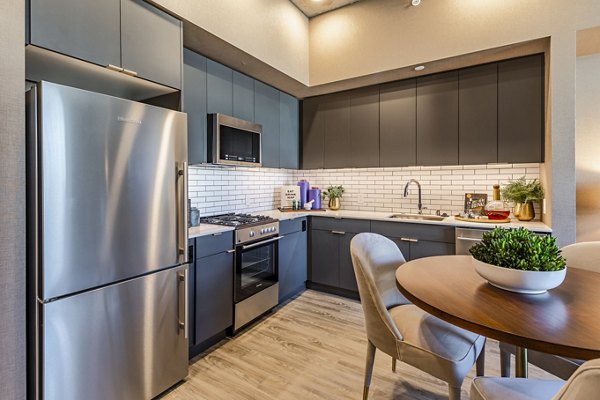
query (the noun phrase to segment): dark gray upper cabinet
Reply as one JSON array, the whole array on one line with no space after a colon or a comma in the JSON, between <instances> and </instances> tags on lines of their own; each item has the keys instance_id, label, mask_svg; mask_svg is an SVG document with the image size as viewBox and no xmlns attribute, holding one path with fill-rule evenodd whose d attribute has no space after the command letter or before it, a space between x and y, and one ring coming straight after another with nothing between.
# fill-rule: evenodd
<instances>
[{"instance_id":1,"label":"dark gray upper cabinet","mask_svg":"<svg viewBox=\"0 0 600 400\"><path fill-rule=\"evenodd\" d=\"M197 164L207 162L206 146L207 142L207 75L206 71L207 65L207 58L184 48L183 87L183 98L182 111L188 113L188 158L190 164Z\"/></svg>"},{"instance_id":2,"label":"dark gray upper cabinet","mask_svg":"<svg viewBox=\"0 0 600 400\"><path fill-rule=\"evenodd\" d=\"M544 112L544 62L543 55L534 55L498 63L498 161L510 163L523 162L543 162Z\"/></svg>"},{"instance_id":3,"label":"dark gray upper cabinet","mask_svg":"<svg viewBox=\"0 0 600 400\"><path fill-rule=\"evenodd\" d=\"M279 94L280 106L280 167L284 168L299 169L299 148L300 144L299 135L299 103L297 99L285 93L281 92Z\"/></svg>"},{"instance_id":4,"label":"dark gray upper cabinet","mask_svg":"<svg viewBox=\"0 0 600 400\"><path fill-rule=\"evenodd\" d=\"M121 0L121 51L122 67L128 70L135 71L140 77L176 88L181 88L182 32L181 21L141 0Z\"/></svg>"},{"instance_id":5,"label":"dark gray upper cabinet","mask_svg":"<svg viewBox=\"0 0 600 400\"><path fill-rule=\"evenodd\" d=\"M412 166L416 164L416 79L411 79L380 86L380 142L379 147L380 167Z\"/></svg>"},{"instance_id":6,"label":"dark gray upper cabinet","mask_svg":"<svg viewBox=\"0 0 600 400\"><path fill-rule=\"evenodd\" d=\"M324 149L325 127L325 114L319 97L313 97L302 100L302 169L314 169L323 168L324 162Z\"/></svg>"},{"instance_id":7,"label":"dark gray upper cabinet","mask_svg":"<svg viewBox=\"0 0 600 400\"><path fill-rule=\"evenodd\" d=\"M458 165L458 71L449 72L417 78L417 165Z\"/></svg>"},{"instance_id":8,"label":"dark gray upper cabinet","mask_svg":"<svg viewBox=\"0 0 600 400\"><path fill-rule=\"evenodd\" d=\"M236 71L233 71L233 116L237 118L249 121L254 121L255 106L254 103L254 79L247 76Z\"/></svg>"},{"instance_id":9,"label":"dark gray upper cabinet","mask_svg":"<svg viewBox=\"0 0 600 400\"><path fill-rule=\"evenodd\" d=\"M322 104L325 121L325 127L323 165L324 168L342 168L351 166L350 156L352 151L350 139L350 97L348 93L339 93L322 97Z\"/></svg>"},{"instance_id":10,"label":"dark gray upper cabinet","mask_svg":"<svg viewBox=\"0 0 600 400\"><path fill-rule=\"evenodd\" d=\"M497 152L497 93L497 82L498 76L496 63L460 70L459 74L459 164L463 165L476 164L483 164L496 161L498 157Z\"/></svg>"},{"instance_id":11,"label":"dark gray upper cabinet","mask_svg":"<svg viewBox=\"0 0 600 400\"><path fill-rule=\"evenodd\" d=\"M229 68L217 62L207 59L207 113L220 113L228 115L233 115L233 71Z\"/></svg>"},{"instance_id":12,"label":"dark gray upper cabinet","mask_svg":"<svg viewBox=\"0 0 600 400\"><path fill-rule=\"evenodd\" d=\"M380 164L379 147L380 123L380 100L379 87L375 86L355 90L350 93L350 139L351 147L350 160L346 159L346 167L378 167Z\"/></svg>"},{"instance_id":13,"label":"dark gray upper cabinet","mask_svg":"<svg viewBox=\"0 0 600 400\"><path fill-rule=\"evenodd\" d=\"M280 147L279 134L280 122L279 99L279 91L270 86L255 80L255 122L262 125L262 134L261 138L262 150L262 166L277 168L280 166Z\"/></svg>"},{"instance_id":14,"label":"dark gray upper cabinet","mask_svg":"<svg viewBox=\"0 0 600 400\"><path fill-rule=\"evenodd\" d=\"M115 69L124 68L126 73L178 89L181 88L182 60L182 26L179 20L141 0L102 0L98 1L84 0L79 1L67 0L31 0L29 11L30 42L35 45L87 61L104 66L114 65Z\"/></svg>"},{"instance_id":15,"label":"dark gray upper cabinet","mask_svg":"<svg viewBox=\"0 0 600 400\"><path fill-rule=\"evenodd\" d=\"M120 0L30 0L30 40L32 44L104 66L110 65L121 66L121 43Z\"/></svg>"}]
</instances>

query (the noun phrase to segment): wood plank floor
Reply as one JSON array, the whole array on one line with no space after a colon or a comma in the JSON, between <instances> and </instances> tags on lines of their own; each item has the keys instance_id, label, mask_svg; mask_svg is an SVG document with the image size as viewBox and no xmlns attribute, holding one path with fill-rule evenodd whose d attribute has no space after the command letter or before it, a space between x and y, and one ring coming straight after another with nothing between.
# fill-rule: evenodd
<instances>
[{"instance_id":1,"label":"wood plank floor","mask_svg":"<svg viewBox=\"0 0 600 400\"><path fill-rule=\"evenodd\" d=\"M208 352L191 361L188 379L161 397L166 400L207 400L334 399L361 399L366 349L366 336L363 325L363 313L359 302L314 291L307 290L296 298L278 307L274 312L251 327L233 338L224 340ZM377 352L369 399L447 399L447 387L445 383L403 363L398 362L396 374L391 371L391 358L381 352ZM488 341L486 357L486 375L499 376L498 346L496 342ZM474 367L462 386L463 399L468 399L468 392L474 372ZM530 377L552 378L550 374L530 366Z\"/></svg>"}]
</instances>

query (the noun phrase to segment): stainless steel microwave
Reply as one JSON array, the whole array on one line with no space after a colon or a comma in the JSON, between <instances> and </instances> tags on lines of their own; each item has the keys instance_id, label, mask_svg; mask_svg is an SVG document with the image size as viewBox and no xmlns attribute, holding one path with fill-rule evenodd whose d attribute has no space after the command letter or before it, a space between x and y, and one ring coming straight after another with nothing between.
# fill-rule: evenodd
<instances>
[{"instance_id":1,"label":"stainless steel microwave","mask_svg":"<svg viewBox=\"0 0 600 400\"><path fill-rule=\"evenodd\" d=\"M261 143L262 125L229 116L222 114L217 113L208 115L208 144L207 149L208 160L214 164L257 166L262 166L262 156Z\"/></svg>"}]
</instances>

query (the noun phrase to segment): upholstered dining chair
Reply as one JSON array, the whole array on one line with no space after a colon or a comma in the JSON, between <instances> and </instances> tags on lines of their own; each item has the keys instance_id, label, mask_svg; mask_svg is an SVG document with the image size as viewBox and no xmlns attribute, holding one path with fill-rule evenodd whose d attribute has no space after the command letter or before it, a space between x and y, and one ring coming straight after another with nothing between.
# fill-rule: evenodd
<instances>
[{"instance_id":1,"label":"upholstered dining chair","mask_svg":"<svg viewBox=\"0 0 600 400\"><path fill-rule=\"evenodd\" d=\"M566 260L568 268L578 268L600 273L600 241L590 241L577 243L566 246L561 249L562 253ZM533 350L528 350L528 362L564 380L568 379L583 362L582 360L553 355ZM510 376L511 370L510 363L511 357L516 351L515 346L501 342L500 345L500 358L501 376L506 377Z\"/></svg>"},{"instance_id":2,"label":"upholstered dining chair","mask_svg":"<svg viewBox=\"0 0 600 400\"><path fill-rule=\"evenodd\" d=\"M516 378L478 377L474 378L470 391L470 400L527 400L597 400L600 396L600 358L583 363L569 379L566 383L562 380L547 380Z\"/></svg>"},{"instance_id":3,"label":"upholstered dining chair","mask_svg":"<svg viewBox=\"0 0 600 400\"><path fill-rule=\"evenodd\" d=\"M363 399L367 399L372 375L376 349L404 362L448 383L450 400L460 400L462 382L465 376L477 361L477 375L483 375L485 338L452 325L431 315L412 304L401 295L396 286L395 271L406 261L394 242L380 235L372 233L360 233L351 240L351 254L365 320L368 343L363 395Z\"/></svg>"}]
</instances>

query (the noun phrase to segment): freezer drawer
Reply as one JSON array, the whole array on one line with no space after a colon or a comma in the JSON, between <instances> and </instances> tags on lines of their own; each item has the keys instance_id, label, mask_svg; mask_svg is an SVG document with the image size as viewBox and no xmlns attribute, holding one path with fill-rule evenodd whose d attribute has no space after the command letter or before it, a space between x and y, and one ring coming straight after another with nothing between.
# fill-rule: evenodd
<instances>
[{"instance_id":1,"label":"freezer drawer","mask_svg":"<svg viewBox=\"0 0 600 400\"><path fill-rule=\"evenodd\" d=\"M188 372L188 341L186 333L186 288L187 265L162 271L128 281L39 305L40 351L37 358L42 381L37 385L42 391L39 397L45 400L112 400L149 399L156 396L186 376Z\"/></svg>"}]
</instances>

